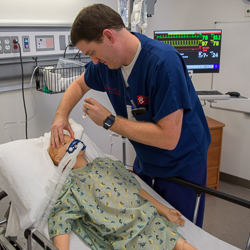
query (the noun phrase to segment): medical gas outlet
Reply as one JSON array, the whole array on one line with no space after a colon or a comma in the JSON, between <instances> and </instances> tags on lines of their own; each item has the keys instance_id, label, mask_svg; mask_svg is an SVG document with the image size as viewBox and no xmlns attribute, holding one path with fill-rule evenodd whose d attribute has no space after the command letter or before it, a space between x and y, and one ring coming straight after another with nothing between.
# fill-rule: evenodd
<instances>
[{"instance_id":1,"label":"medical gas outlet","mask_svg":"<svg viewBox=\"0 0 250 250\"><path fill-rule=\"evenodd\" d=\"M250 17L250 4L246 4L245 6L245 10L244 13L245 17Z\"/></svg>"}]
</instances>

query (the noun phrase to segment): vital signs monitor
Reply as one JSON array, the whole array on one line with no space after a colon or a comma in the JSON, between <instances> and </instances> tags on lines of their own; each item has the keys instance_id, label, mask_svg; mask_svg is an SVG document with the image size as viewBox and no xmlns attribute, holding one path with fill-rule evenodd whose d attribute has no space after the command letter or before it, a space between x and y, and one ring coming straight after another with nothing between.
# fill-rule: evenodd
<instances>
[{"instance_id":1,"label":"vital signs monitor","mask_svg":"<svg viewBox=\"0 0 250 250\"><path fill-rule=\"evenodd\" d=\"M218 29L210 30L162 30L154 31L154 39L167 43L175 47L177 51L181 54L187 66L187 69L193 71L193 73L219 73L220 66L221 46L221 42L222 30Z\"/></svg>"}]
</instances>

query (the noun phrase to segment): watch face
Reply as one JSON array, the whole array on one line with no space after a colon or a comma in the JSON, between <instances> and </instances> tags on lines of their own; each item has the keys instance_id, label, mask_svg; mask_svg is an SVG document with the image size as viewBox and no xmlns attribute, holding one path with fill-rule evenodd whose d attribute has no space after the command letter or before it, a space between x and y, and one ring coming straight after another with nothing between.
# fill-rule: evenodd
<instances>
[{"instance_id":1,"label":"watch face","mask_svg":"<svg viewBox=\"0 0 250 250\"><path fill-rule=\"evenodd\" d=\"M110 118L110 117L107 117L106 121L105 119L105 125L109 126L110 127L113 123L114 122L113 119Z\"/></svg>"},{"instance_id":2,"label":"watch face","mask_svg":"<svg viewBox=\"0 0 250 250\"><path fill-rule=\"evenodd\" d=\"M108 116L104 122L103 128L104 127L105 129L109 129L113 124L115 120L115 116L111 115L109 116Z\"/></svg>"}]
</instances>

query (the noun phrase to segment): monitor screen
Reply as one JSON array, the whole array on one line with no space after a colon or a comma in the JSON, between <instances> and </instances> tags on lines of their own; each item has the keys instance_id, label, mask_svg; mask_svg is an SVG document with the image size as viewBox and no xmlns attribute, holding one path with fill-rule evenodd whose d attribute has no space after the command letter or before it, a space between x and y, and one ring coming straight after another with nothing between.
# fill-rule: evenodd
<instances>
[{"instance_id":1,"label":"monitor screen","mask_svg":"<svg viewBox=\"0 0 250 250\"><path fill-rule=\"evenodd\" d=\"M154 39L167 43L173 46L180 53L184 60L187 66L187 69L195 73L219 73L220 65L220 60L221 40L222 30L216 29L212 30L164 30L154 31Z\"/></svg>"}]
</instances>

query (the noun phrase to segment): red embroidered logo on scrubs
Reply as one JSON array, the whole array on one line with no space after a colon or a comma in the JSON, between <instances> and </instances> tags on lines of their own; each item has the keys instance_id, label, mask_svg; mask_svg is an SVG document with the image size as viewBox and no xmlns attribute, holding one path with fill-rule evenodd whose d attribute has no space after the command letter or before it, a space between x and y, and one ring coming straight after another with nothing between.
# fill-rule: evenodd
<instances>
[{"instance_id":1,"label":"red embroidered logo on scrubs","mask_svg":"<svg viewBox=\"0 0 250 250\"><path fill-rule=\"evenodd\" d=\"M113 94L118 95L120 96L121 94L121 90L110 87L109 87L106 83L105 88L108 92Z\"/></svg>"},{"instance_id":2,"label":"red embroidered logo on scrubs","mask_svg":"<svg viewBox=\"0 0 250 250\"><path fill-rule=\"evenodd\" d=\"M144 105L149 104L149 95L148 97L142 96L137 96L137 104L140 105Z\"/></svg>"}]
</instances>

